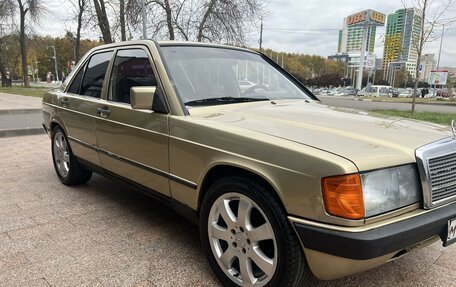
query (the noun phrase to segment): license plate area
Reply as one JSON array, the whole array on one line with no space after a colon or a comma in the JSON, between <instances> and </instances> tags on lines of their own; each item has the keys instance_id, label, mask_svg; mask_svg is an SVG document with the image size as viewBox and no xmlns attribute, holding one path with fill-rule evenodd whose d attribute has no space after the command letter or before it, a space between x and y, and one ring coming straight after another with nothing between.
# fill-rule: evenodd
<instances>
[{"instance_id":1,"label":"license plate area","mask_svg":"<svg viewBox=\"0 0 456 287\"><path fill-rule=\"evenodd\" d=\"M452 244L456 242L456 218L455 218L448 221L448 228L447 237L444 243L444 246L447 246Z\"/></svg>"}]
</instances>

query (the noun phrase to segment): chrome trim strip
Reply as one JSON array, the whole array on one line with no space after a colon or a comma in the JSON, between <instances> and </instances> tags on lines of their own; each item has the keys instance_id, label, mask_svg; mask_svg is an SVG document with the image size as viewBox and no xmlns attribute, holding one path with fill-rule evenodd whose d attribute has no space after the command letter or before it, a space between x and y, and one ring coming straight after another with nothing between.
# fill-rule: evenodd
<instances>
[{"instance_id":1,"label":"chrome trim strip","mask_svg":"<svg viewBox=\"0 0 456 287\"><path fill-rule=\"evenodd\" d=\"M99 149L94 145L89 144L85 142L70 136L67 136L67 137L70 141L74 141L74 142L84 146L88 148L92 149L96 151L99 151Z\"/></svg>"},{"instance_id":2,"label":"chrome trim strip","mask_svg":"<svg viewBox=\"0 0 456 287\"><path fill-rule=\"evenodd\" d=\"M107 151L102 149L98 149L101 153L105 154L113 158L126 163L146 170L157 175L167 178L188 187L196 190L197 188L197 184L192 182L188 180L161 170L147 165L145 165L136 161L131 160L116 154Z\"/></svg>"},{"instance_id":3,"label":"chrome trim strip","mask_svg":"<svg viewBox=\"0 0 456 287\"><path fill-rule=\"evenodd\" d=\"M452 130L453 134L453 137L456 141L456 121L453 119L451 123Z\"/></svg>"},{"instance_id":4,"label":"chrome trim strip","mask_svg":"<svg viewBox=\"0 0 456 287\"><path fill-rule=\"evenodd\" d=\"M164 177L169 178L169 174L168 173L150 166L146 165L143 164L136 161L131 160L121 156L99 148L99 152L100 152L113 158L131 165L144 169L148 171Z\"/></svg>"},{"instance_id":5,"label":"chrome trim strip","mask_svg":"<svg viewBox=\"0 0 456 287\"><path fill-rule=\"evenodd\" d=\"M192 182L188 180L172 174L170 172L169 177L169 179L181 184L188 187L193 189L196 190L198 186L197 184Z\"/></svg>"},{"instance_id":6,"label":"chrome trim strip","mask_svg":"<svg viewBox=\"0 0 456 287\"><path fill-rule=\"evenodd\" d=\"M118 155L99 148L72 137L68 137L68 139L84 146L103 153L115 159L137 167L141 168L158 175L169 179L183 185L196 190L198 186L197 184L193 182L178 176L155 168L123 157Z\"/></svg>"},{"instance_id":7,"label":"chrome trim strip","mask_svg":"<svg viewBox=\"0 0 456 287\"><path fill-rule=\"evenodd\" d=\"M416 149L415 153L423 191L424 207L426 209L431 209L449 202L454 201L455 197L454 196L440 200L436 202L432 203L432 187L430 178L429 167L429 160L434 158L444 156L456 152L456 142L452 137L446 138L421 147Z\"/></svg>"}]
</instances>

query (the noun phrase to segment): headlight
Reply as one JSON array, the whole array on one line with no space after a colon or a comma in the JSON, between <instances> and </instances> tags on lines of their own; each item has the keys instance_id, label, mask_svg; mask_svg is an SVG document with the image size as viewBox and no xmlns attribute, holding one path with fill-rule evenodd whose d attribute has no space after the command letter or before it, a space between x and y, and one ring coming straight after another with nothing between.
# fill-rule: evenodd
<instances>
[{"instance_id":1,"label":"headlight","mask_svg":"<svg viewBox=\"0 0 456 287\"><path fill-rule=\"evenodd\" d=\"M414 165L405 165L403 166L375 171L361 174L361 178L364 201L365 215L367 217L383 213L421 201L421 190L418 173Z\"/></svg>"},{"instance_id":2,"label":"headlight","mask_svg":"<svg viewBox=\"0 0 456 287\"><path fill-rule=\"evenodd\" d=\"M323 178L322 181L322 192L326 211L330 214L336 216L349 219L360 219L388 212L415 203L420 202L422 193L417 170L415 165L405 165L402 166L357 174L353 174Z\"/></svg>"}]
</instances>

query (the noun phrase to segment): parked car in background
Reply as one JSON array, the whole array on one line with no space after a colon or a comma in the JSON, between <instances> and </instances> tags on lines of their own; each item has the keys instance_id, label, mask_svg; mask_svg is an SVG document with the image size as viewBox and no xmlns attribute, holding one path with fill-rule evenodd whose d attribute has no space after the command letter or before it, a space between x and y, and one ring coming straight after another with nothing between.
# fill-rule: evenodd
<instances>
[{"instance_id":1,"label":"parked car in background","mask_svg":"<svg viewBox=\"0 0 456 287\"><path fill-rule=\"evenodd\" d=\"M333 96L335 95L339 95L341 91L341 89L337 88L332 88L327 91L327 95Z\"/></svg>"},{"instance_id":2,"label":"parked car in background","mask_svg":"<svg viewBox=\"0 0 456 287\"><path fill-rule=\"evenodd\" d=\"M393 97L398 97L400 93L397 89L393 88L390 88L388 91L388 96Z\"/></svg>"},{"instance_id":3,"label":"parked car in background","mask_svg":"<svg viewBox=\"0 0 456 287\"><path fill-rule=\"evenodd\" d=\"M357 92L356 96L365 96L366 91L366 87Z\"/></svg>"},{"instance_id":4,"label":"parked car in background","mask_svg":"<svg viewBox=\"0 0 456 287\"><path fill-rule=\"evenodd\" d=\"M357 93L356 89L355 89L351 87L347 87L342 90L341 91L340 95L343 96L356 96L357 94Z\"/></svg>"},{"instance_id":5,"label":"parked car in background","mask_svg":"<svg viewBox=\"0 0 456 287\"><path fill-rule=\"evenodd\" d=\"M102 45L91 50L84 56L62 86L47 93L43 98L43 126L50 137L52 159L57 177L64 185L74 185L88 182L94 172L122 181L158 199L198 225L202 249L214 273L224 286L303 286L312 272L317 278L328 280L362 272L403 256L436 241L447 246L456 242L456 141L450 128L396 118L386 118L325 106L303 85L270 59L257 52L231 46L171 41L159 42L145 40ZM240 87L238 67L256 67L250 77L259 81L243 91ZM189 240L183 235L169 240Z\"/></svg>"},{"instance_id":6,"label":"parked car in background","mask_svg":"<svg viewBox=\"0 0 456 287\"><path fill-rule=\"evenodd\" d=\"M438 89L436 92L436 96L439 97L445 97L443 98L449 97L449 92L447 88L440 88L442 89Z\"/></svg>"},{"instance_id":7,"label":"parked car in background","mask_svg":"<svg viewBox=\"0 0 456 287\"><path fill-rule=\"evenodd\" d=\"M398 96L401 97L412 97L413 95L413 89L411 88L407 88L405 89L401 89Z\"/></svg>"},{"instance_id":8,"label":"parked car in background","mask_svg":"<svg viewBox=\"0 0 456 287\"><path fill-rule=\"evenodd\" d=\"M373 85L371 86L366 88L365 96L368 97L386 97L390 96L390 91L392 88L391 86L379 85Z\"/></svg>"}]
</instances>

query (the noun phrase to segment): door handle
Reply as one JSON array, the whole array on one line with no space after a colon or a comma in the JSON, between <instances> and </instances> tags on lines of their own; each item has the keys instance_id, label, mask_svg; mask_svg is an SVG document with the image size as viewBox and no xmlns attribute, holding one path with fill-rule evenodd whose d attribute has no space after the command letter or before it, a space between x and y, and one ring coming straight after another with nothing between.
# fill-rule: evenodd
<instances>
[{"instance_id":1,"label":"door handle","mask_svg":"<svg viewBox=\"0 0 456 287\"><path fill-rule=\"evenodd\" d=\"M59 100L60 104L65 107L69 105L69 99L66 97L61 97Z\"/></svg>"},{"instance_id":2,"label":"door handle","mask_svg":"<svg viewBox=\"0 0 456 287\"><path fill-rule=\"evenodd\" d=\"M110 114L111 113L109 109L106 107L102 107L104 108L97 108L97 114L99 114L101 116L106 116Z\"/></svg>"}]
</instances>

